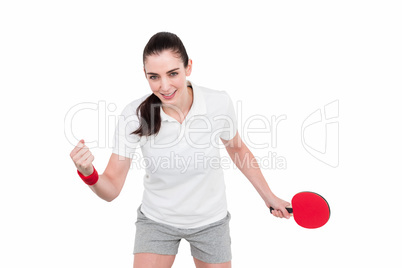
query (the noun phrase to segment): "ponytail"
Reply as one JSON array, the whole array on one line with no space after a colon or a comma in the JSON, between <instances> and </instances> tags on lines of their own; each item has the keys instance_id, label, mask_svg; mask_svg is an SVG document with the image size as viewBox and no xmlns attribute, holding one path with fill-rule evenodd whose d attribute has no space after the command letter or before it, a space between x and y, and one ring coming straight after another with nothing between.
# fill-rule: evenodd
<instances>
[{"instance_id":1,"label":"ponytail","mask_svg":"<svg viewBox=\"0 0 402 268\"><path fill-rule=\"evenodd\" d=\"M161 125L161 121L160 110L162 105L161 100L154 94L152 94L144 100L138 107L136 111L138 118L140 118L140 125L138 129L130 134L135 134L141 136L150 136L159 132Z\"/></svg>"}]
</instances>

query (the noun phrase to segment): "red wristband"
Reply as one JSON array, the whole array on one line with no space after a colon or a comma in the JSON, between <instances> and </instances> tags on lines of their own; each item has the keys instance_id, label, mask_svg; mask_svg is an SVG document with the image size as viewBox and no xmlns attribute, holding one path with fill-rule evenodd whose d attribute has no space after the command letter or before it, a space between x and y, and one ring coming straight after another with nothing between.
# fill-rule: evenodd
<instances>
[{"instance_id":1,"label":"red wristband","mask_svg":"<svg viewBox=\"0 0 402 268\"><path fill-rule=\"evenodd\" d=\"M81 179L88 185L93 185L98 181L99 177L97 172L94 166L93 169L94 170L92 174L88 176L84 176L77 168L77 172Z\"/></svg>"}]
</instances>

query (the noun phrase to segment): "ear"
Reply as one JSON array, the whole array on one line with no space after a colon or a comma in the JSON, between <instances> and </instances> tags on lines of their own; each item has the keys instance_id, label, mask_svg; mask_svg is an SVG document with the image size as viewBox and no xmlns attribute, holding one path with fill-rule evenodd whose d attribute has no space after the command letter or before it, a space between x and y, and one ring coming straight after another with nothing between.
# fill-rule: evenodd
<instances>
[{"instance_id":1,"label":"ear","mask_svg":"<svg viewBox=\"0 0 402 268\"><path fill-rule=\"evenodd\" d=\"M192 61L193 60L189 59L187 68L186 69L186 76L190 76L192 71Z\"/></svg>"}]
</instances>

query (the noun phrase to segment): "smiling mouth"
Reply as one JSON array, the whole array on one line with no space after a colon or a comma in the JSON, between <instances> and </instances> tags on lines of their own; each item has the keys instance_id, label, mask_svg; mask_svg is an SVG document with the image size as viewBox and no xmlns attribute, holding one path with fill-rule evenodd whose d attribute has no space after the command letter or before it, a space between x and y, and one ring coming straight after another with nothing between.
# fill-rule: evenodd
<instances>
[{"instance_id":1,"label":"smiling mouth","mask_svg":"<svg viewBox=\"0 0 402 268\"><path fill-rule=\"evenodd\" d=\"M160 93L164 96L167 96L168 97L173 95L177 90L175 90L175 91L169 94L164 94Z\"/></svg>"}]
</instances>

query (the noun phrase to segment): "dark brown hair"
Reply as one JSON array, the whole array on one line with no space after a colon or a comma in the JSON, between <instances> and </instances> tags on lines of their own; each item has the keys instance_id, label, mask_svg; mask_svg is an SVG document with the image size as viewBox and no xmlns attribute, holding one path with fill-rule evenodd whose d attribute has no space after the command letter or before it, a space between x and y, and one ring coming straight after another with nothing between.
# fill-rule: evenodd
<instances>
[{"instance_id":1,"label":"dark brown hair","mask_svg":"<svg viewBox=\"0 0 402 268\"><path fill-rule=\"evenodd\" d=\"M137 108L136 113L140 120L140 127L130 134L136 134L140 136L150 136L159 132L161 125L160 111L162 104L161 100L153 93L143 101ZM158 55L164 51L169 50L171 51L181 58L185 68L188 66L188 61L189 59L185 48L182 42L178 36L172 33L166 32L159 32L151 37L144 49L143 54L143 64L145 65L146 58L151 55Z\"/></svg>"}]
</instances>

